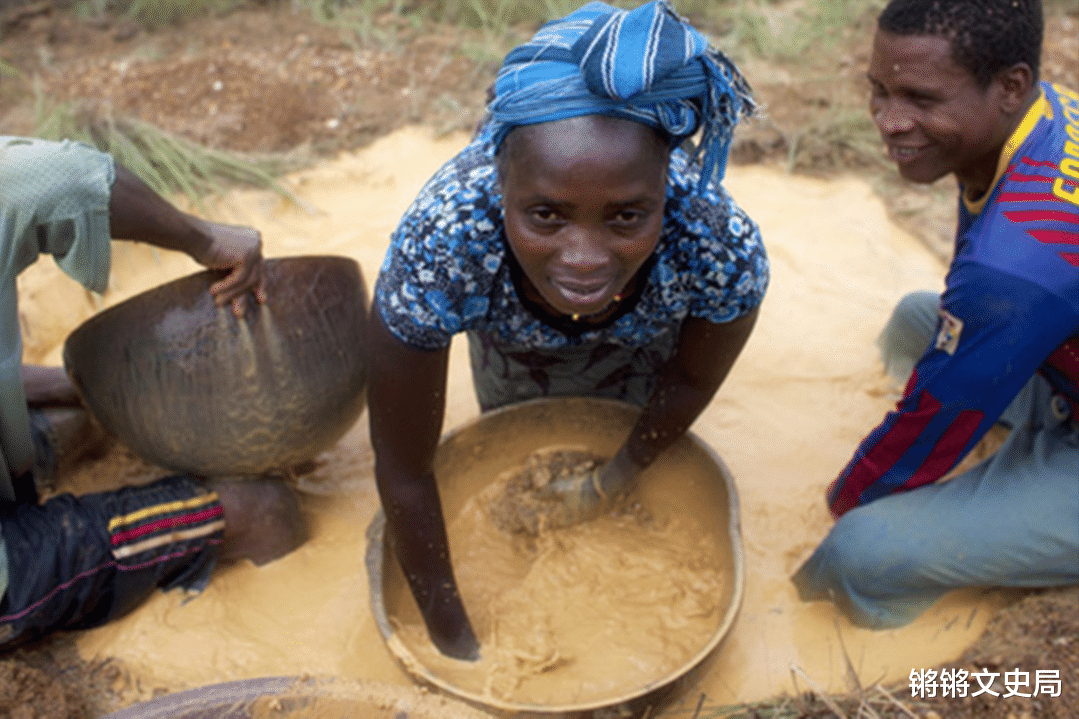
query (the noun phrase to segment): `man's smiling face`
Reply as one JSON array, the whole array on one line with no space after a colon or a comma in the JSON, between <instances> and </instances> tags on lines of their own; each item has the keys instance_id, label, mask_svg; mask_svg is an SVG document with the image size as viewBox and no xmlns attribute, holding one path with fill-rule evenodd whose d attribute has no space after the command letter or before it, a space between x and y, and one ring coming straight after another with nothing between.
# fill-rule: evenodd
<instances>
[{"instance_id":1,"label":"man's smiling face","mask_svg":"<svg viewBox=\"0 0 1079 719\"><path fill-rule=\"evenodd\" d=\"M972 74L953 60L949 39L931 35L897 35L879 29L875 36L867 75L871 85L870 111L892 159L903 177L914 182L929 183L951 173L975 196L985 191L995 175L1000 151L1011 129L1009 119L1002 111L1003 86L996 80L982 88Z\"/></svg>"}]
</instances>

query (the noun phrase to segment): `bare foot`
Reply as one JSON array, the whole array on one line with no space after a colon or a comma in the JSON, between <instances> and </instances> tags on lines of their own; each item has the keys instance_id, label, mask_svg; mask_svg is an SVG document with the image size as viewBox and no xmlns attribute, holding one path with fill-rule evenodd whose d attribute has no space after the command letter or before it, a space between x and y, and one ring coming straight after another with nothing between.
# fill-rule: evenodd
<instances>
[{"instance_id":1,"label":"bare foot","mask_svg":"<svg viewBox=\"0 0 1079 719\"><path fill-rule=\"evenodd\" d=\"M218 494L224 510L225 525L224 536L220 558L225 561L246 558L258 565L263 565L293 551L307 539L306 529L295 494L283 480L270 477L232 477L207 480L207 486Z\"/></svg>"}]
</instances>

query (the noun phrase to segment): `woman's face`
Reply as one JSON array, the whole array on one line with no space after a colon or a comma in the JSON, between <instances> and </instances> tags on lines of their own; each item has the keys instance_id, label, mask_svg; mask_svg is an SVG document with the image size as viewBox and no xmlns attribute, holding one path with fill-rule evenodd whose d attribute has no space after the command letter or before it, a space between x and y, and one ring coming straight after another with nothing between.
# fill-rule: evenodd
<instances>
[{"instance_id":1,"label":"woman's face","mask_svg":"<svg viewBox=\"0 0 1079 719\"><path fill-rule=\"evenodd\" d=\"M659 136L644 124L602 116L586 116L518 128L504 141L500 163L506 233L512 250L523 271L550 310L562 315L587 315L600 312L612 304L654 250L662 231L669 150Z\"/></svg>"}]
</instances>

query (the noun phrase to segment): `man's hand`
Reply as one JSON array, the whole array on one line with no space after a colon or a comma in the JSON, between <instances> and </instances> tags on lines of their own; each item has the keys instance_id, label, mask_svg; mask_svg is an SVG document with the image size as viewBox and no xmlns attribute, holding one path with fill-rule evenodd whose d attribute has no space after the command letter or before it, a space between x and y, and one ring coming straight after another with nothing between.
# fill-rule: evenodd
<instances>
[{"instance_id":1,"label":"man's hand","mask_svg":"<svg viewBox=\"0 0 1079 719\"><path fill-rule=\"evenodd\" d=\"M118 164L110 198L110 233L114 239L145 242L162 248L184 252L201 264L211 269L232 270L225 278L209 288L219 306L231 303L233 312L241 317L247 309L247 294L252 291L257 302L265 302L262 271L262 243L260 233L252 228L211 222L180 211L168 202L129 170Z\"/></svg>"},{"instance_id":2,"label":"man's hand","mask_svg":"<svg viewBox=\"0 0 1079 719\"><path fill-rule=\"evenodd\" d=\"M204 251L193 257L201 264L211 269L230 269L230 273L224 278L211 286L210 291L219 307L230 303L235 316L241 316L246 312L249 293L253 293L256 301L262 303L266 301L263 273L262 243L260 233L252 228L198 220L202 230L212 240Z\"/></svg>"}]
</instances>

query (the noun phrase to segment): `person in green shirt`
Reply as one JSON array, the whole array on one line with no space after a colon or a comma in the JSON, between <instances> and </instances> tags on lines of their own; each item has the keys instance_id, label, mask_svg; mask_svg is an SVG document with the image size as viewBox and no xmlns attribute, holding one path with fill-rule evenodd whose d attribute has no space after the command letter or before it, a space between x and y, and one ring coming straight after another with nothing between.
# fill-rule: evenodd
<instances>
[{"instance_id":1,"label":"person in green shirt","mask_svg":"<svg viewBox=\"0 0 1079 719\"><path fill-rule=\"evenodd\" d=\"M206 221L178 210L108 155L81 143L0 136L0 489L0 653L55 631L96 626L133 610L157 588L202 589L217 561L244 558L262 564L289 552L303 541L304 533L295 497L286 485L273 479L205 480L186 475L171 475L146 485L75 497L67 493L39 503L35 479L57 461L63 448L44 421L45 432L32 429L31 415L40 420L39 406L79 407L78 396L62 368L23 366L16 277L42 254L51 254L62 270L89 290L104 291L110 271L111 238L142 241L158 247L185 252L205 267L230 271L210 289L217 303L241 314L249 301L263 302L261 235L254 229Z\"/></svg>"}]
</instances>

